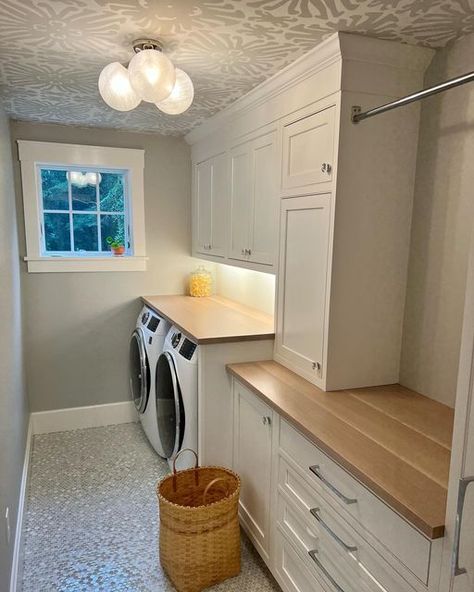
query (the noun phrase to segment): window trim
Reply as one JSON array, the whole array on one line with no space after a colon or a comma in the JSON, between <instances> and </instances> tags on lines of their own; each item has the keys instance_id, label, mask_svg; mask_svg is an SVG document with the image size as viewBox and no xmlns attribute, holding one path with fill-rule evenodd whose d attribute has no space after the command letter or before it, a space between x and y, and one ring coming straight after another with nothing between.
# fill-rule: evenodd
<instances>
[{"instance_id":1,"label":"window trim","mask_svg":"<svg viewBox=\"0 0 474 592\"><path fill-rule=\"evenodd\" d=\"M135 149L32 141L24 140L17 140L21 170L27 254L25 258L29 272L72 272L95 271L146 271L145 217L144 212L144 149ZM83 257L53 256L43 256L41 249L41 212L38 172L40 167L60 166L120 169L127 171L130 192L129 199L129 213L131 248L132 255L117 257L111 255Z\"/></svg>"}]
</instances>

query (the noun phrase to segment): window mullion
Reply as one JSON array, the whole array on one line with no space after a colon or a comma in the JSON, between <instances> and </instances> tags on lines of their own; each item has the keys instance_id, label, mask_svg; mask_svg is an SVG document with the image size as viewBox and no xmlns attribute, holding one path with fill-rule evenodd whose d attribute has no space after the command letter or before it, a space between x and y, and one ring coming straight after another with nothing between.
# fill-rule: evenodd
<instances>
[{"instance_id":1,"label":"window mullion","mask_svg":"<svg viewBox=\"0 0 474 592\"><path fill-rule=\"evenodd\" d=\"M72 196L72 186L69 171L68 169L67 180L68 178L68 197L69 209L70 231L70 243L71 253L75 253L74 242L74 238L73 219Z\"/></svg>"},{"instance_id":2,"label":"window mullion","mask_svg":"<svg viewBox=\"0 0 474 592\"><path fill-rule=\"evenodd\" d=\"M97 219L98 235L97 233L98 239L98 252L102 252L102 236L101 232L100 203L100 199L99 184L100 186L99 177L100 174L98 170L96 172L96 189Z\"/></svg>"}]
</instances>

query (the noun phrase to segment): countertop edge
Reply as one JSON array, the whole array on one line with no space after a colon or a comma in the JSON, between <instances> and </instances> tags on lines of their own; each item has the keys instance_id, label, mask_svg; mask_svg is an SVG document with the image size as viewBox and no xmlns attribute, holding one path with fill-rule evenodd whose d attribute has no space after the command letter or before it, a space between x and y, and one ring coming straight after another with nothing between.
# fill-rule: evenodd
<instances>
[{"instance_id":1,"label":"countertop edge","mask_svg":"<svg viewBox=\"0 0 474 592\"><path fill-rule=\"evenodd\" d=\"M360 471L317 437L303 426L294 418L250 382L245 379L234 369L232 364L227 364L226 367L227 372L237 379L282 416L286 420L299 431L316 446L320 449L358 481L392 509L413 527L430 540L435 540L443 537L445 533L445 524L434 526L427 523L405 506L393 497L391 493L385 490Z\"/></svg>"},{"instance_id":2,"label":"countertop edge","mask_svg":"<svg viewBox=\"0 0 474 592\"><path fill-rule=\"evenodd\" d=\"M222 343L231 343L245 341L274 340L275 336L275 332L263 333L242 334L226 337L213 337L199 338L160 309L144 296L140 296L141 301L158 314L174 325L199 345L215 344Z\"/></svg>"}]
</instances>

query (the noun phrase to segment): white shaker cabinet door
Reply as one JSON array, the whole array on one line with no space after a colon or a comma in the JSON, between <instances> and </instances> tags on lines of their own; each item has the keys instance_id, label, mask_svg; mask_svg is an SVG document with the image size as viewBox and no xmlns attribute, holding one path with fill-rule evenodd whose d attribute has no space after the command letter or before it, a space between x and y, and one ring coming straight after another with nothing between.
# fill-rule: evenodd
<instances>
[{"instance_id":1,"label":"white shaker cabinet door","mask_svg":"<svg viewBox=\"0 0 474 592\"><path fill-rule=\"evenodd\" d=\"M249 254L249 260L253 262L268 265L273 265L277 256L276 250L278 222L279 200L277 189L277 177L275 173L277 169L276 131L274 131L252 141L251 155L252 159L252 190L253 198L252 203Z\"/></svg>"},{"instance_id":2,"label":"white shaker cabinet door","mask_svg":"<svg viewBox=\"0 0 474 592\"><path fill-rule=\"evenodd\" d=\"M331 195L327 194L282 199L280 226L280 252L278 286L276 337L275 344L275 359L314 383L319 385L323 377L324 365L324 349L326 298L328 280Z\"/></svg>"},{"instance_id":3,"label":"white shaker cabinet door","mask_svg":"<svg viewBox=\"0 0 474 592\"><path fill-rule=\"evenodd\" d=\"M232 149L230 158L231 166L231 189L230 212L230 238L229 257L238 260L248 260L248 253L250 237L249 221L252 204L251 183L251 143L247 142Z\"/></svg>"},{"instance_id":4,"label":"white shaker cabinet door","mask_svg":"<svg viewBox=\"0 0 474 592\"><path fill-rule=\"evenodd\" d=\"M226 221L228 168L226 154L220 154L195 165L194 194L195 238L194 236L195 250L200 253L208 255L225 256L226 236Z\"/></svg>"},{"instance_id":5,"label":"white shaker cabinet door","mask_svg":"<svg viewBox=\"0 0 474 592\"><path fill-rule=\"evenodd\" d=\"M241 477L240 511L241 519L262 556L268 560L269 553L270 507L272 451L272 437L273 411L251 392L238 382L234 380L234 442L233 463L234 469Z\"/></svg>"},{"instance_id":6,"label":"white shaker cabinet door","mask_svg":"<svg viewBox=\"0 0 474 592\"><path fill-rule=\"evenodd\" d=\"M283 125L283 148L282 189L283 193L299 191L315 190L321 183L331 183L333 176L335 106L330 107L297 120L289 121Z\"/></svg>"},{"instance_id":7,"label":"white shaker cabinet door","mask_svg":"<svg viewBox=\"0 0 474 592\"><path fill-rule=\"evenodd\" d=\"M440 592L472 592L474 588L474 242L471 247L466 293L457 388L453 439L450 472L446 522L446 532L441 579Z\"/></svg>"},{"instance_id":8,"label":"white shaker cabinet door","mask_svg":"<svg viewBox=\"0 0 474 592\"><path fill-rule=\"evenodd\" d=\"M194 191L195 238L194 238L196 251L200 253L208 253L212 238L212 199L211 192L212 182L211 178L212 174L211 160L208 160L195 165L194 177L194 182L195 186Z\"/></svg>"}]
</instances>

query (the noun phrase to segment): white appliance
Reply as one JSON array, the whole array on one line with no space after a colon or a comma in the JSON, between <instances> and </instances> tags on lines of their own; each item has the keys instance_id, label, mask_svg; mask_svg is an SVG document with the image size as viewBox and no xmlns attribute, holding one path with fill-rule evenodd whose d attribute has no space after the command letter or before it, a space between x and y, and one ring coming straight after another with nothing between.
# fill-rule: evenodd
<instances>
[{"instance_id":1,"label":"white appliance","mask_svg":"<svg viewBox=\"0 0 474 592\"><path fill-rule=\"evenodd\" d=\"M161 448L171 467L173 459L179 451L185 448L190 448L197 452L197 437L198 361L199 349L197 345L187 337L176 327L172 326L166 337L163 352L159 357L156 367L156 404L158 423L158 430ZM182 469L194 466L194 456L190 453L183 453L177 463L177 468Z\"/></svg>"},{"instance_id":2,"label":"white appliance","mask_svg":"<svg viewBox=\"0 0 474 592\"><path fill-rule=\"evenodd\" d=\"M138 317L135 330L132 334L130 342L130 385L131 395L138 413L143 429L150 443L158 454L162 457L166 456L162 448L158 432L158 422L156 408L155 370L158 359L163 350L166 336L171 326L169 322L145 306Z\"/></svg>"}]
</instances>

